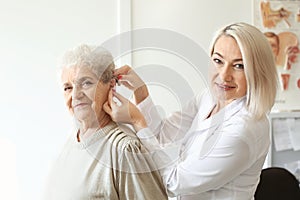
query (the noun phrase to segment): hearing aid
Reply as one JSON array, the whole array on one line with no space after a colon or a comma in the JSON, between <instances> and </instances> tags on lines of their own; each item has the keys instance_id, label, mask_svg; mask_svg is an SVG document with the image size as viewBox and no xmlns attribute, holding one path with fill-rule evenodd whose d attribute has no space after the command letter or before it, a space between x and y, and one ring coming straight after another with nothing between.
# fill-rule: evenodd
<instances>
[{"instance_id":1,"label":"hearing aid","mask_svg":"<svg viewBox=\"0 0 300 200\"><path fill-rule=\"evenodd\" d=\"M121 85L118 78L119 77L113 76L113 79L115 79L117 85L120 86Z\"/></svg>"}]
</instances>

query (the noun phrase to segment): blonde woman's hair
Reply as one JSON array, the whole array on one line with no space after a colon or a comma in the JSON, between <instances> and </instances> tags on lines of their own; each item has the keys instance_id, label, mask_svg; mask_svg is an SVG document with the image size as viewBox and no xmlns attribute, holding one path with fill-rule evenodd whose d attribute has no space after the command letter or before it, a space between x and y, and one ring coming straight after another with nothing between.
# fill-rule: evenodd
<instances>
[{"instance_id":1,"label":"blonde woman's hair","mask_svg":"<svg viewBox=\"0 0 300 200\"><path fill-rule=\"evenodd\" d=\"M246 95L247 101L247 107L249 112L253 114L255 118L259 119L269 113L272 108L274 104L277 90L278 82L278 76L275 62L271 48L268 41L262 32L255 27L251 25L244 23L235 23L225 27L218 31L212 41L210 51L210 55L212 55L214 51L214 46L216 42L222 35L229 36L235 39L239 47L241 52L244 65L244 70L247 82L247 91Z\"/></svg>"},{"instance_id":2,"label":"blonde woman's hair","mask_svg":"<svg viewBox=\"0 0 300 200\"><path fill-rule=\"evenodd\" d=\"M91 69L98 77L103 83L108 83L111 79L112 78L115 67L111 53L104 48L100 46L94 46L85 44L81 44L65 52L61 59L61 63L60 64L61 71L66 68L75 67L87 67Z\"/></svg>"}]
</instances>

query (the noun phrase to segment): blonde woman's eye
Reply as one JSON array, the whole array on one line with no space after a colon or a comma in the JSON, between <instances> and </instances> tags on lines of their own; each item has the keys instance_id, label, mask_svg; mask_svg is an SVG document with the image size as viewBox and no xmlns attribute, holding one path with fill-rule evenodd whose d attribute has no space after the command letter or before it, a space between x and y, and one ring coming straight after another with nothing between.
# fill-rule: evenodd
<instances>
[{"instance_id":1,"label":"blonde woman's eye","mask_svg":"<svg viewBox=\"0 0 300 200\"><path fill-rule=\"evenodd\" d=\"M213 59L213 63L214 63L216 67L222 67L223 63L220 59L216 58Z\"/></svg>"},{"instance_id":2,"label":"blonde woman's eye","mask_svg":"<svg viewBox=\"0 0 300 200\"><path fill-rule=\"evenodd\" d=\"M236 64L234 67L238 69L242 69L240 70L244 69L244 65L242 64Z\"/></svg>"},{"instance_id":3,"label":"blonde woman's eye","mask_svg":"<svg viewBox=\"0 0 300 200\"><path fill-rule=\"evenodd\" d=\"M220 59L214 58L213 61L218 64L222 63Z\"/></svg>"}]
</instances>

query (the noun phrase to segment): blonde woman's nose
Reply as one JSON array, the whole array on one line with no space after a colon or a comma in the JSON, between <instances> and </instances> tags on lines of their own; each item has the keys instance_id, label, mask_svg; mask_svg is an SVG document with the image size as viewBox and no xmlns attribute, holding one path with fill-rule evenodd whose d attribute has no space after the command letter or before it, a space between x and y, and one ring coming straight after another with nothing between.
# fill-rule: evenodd
<instances>
[{"instance_id":1,"label":"blonde woman's nose","mask_svg":"<svg viewBox=\"0 0 300 200\"><path fill-rule=\"evenodd\" d=\"M221 80L225 82L229 82L233 80L232 72L232 68L228 65L225 65L219 69L219 75Z\"/></svg>"}]
</instances>

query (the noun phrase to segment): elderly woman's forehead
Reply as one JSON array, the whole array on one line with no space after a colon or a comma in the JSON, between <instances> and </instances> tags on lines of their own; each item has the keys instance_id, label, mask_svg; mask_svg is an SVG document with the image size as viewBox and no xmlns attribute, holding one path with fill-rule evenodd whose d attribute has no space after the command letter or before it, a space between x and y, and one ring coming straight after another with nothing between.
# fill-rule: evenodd
<instances>
[{"instance_id":1,"label":"elderly woman's forehead","mask_svg":"<svg viewBox=\"0 0 300 200\"><path fill-rule=\"evenodd\" d=\"M95 74L91 68L83 66L74 66L72 67L65 68L62 70L62 74L61 79L63 81L69 80L70 81L76 81L74 80L78 79L83 76L89 76L95 78L97 78L96 74Z\"/></svg>"}]
</instances>

